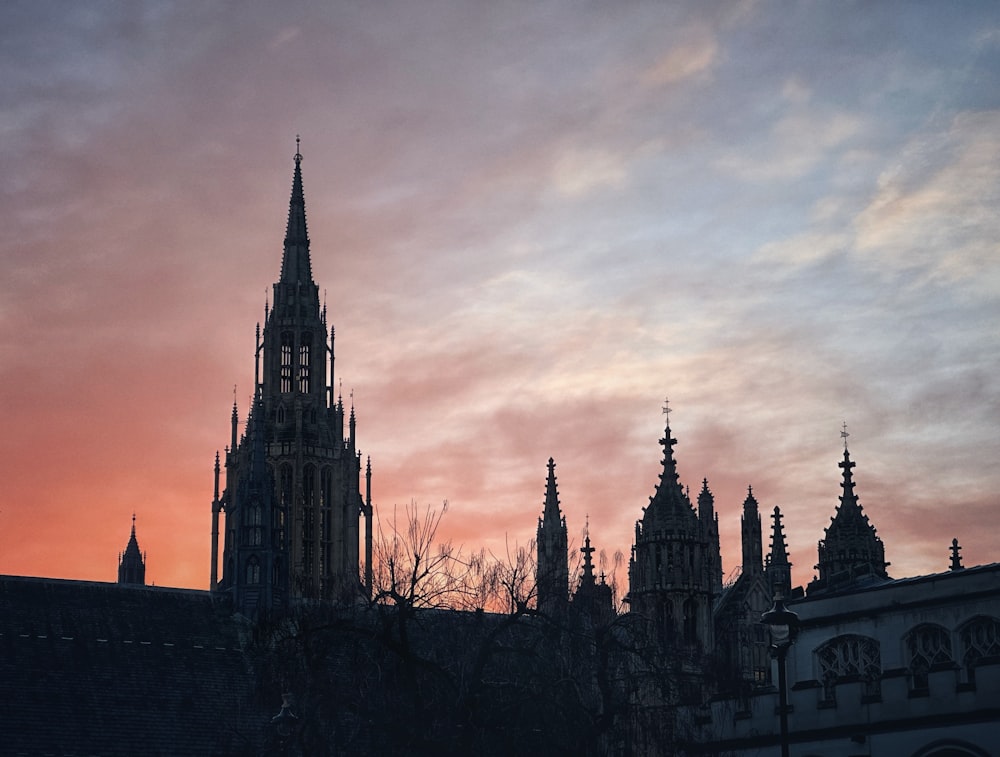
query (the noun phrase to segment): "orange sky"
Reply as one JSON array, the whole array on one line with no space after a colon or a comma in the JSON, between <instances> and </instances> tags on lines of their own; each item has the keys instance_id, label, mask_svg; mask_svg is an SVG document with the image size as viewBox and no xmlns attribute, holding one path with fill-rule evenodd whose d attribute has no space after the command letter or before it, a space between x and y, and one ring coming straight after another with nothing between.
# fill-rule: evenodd
<instances>
[{"instance_id":1,"label":"orange sky","mask_svg":"<svg viewBox=\"0 0 1000 757\"><path fill-rule=\"evenodd\" d=\"M337 329L337 381L356 398L359 445L372 460L376 506L450 502L443 535L472 549L531 539L542 506L547 459L554 456L563 510L577 546L588 514L595 547L625 553L660 471L663 399L670 396L680 478L695 494L705 476L717 499L726 574L739 563L739 509L750 484L764 514L781 505L797 584L811 580L817 544L838 502L842 422L848 423L859 500L883 537L894 577L944 570L952 537L959 537L967 565L997 560L1000 472L1000 296L1000 17L994 4L973 4L957 19L934 3L880 4L853 15L805 5L736 4L723 12L695 3L634 3L611 10L567 4L387 3L373 7L336 3L234 10L218 7L0 9L0 155L0 401L6 412L0 452L0 572L111 581L135 511L149 582L207 588L213 458L227 442L234 384L242 417L251 391L254 329L279 268L296 133L300 133L314 273Z\"/></svg>"}]
</instances>

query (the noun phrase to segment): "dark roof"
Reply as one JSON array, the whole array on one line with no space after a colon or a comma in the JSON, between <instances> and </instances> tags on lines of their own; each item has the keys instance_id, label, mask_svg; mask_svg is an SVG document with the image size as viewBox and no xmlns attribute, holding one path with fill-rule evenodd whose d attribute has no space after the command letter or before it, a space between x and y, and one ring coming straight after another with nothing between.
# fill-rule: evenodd
<instances>
[{"instance_id":1,"label":"dark roof","mask_svg":"<svg viewBox=\"0 0 1000 757\"><path fill-rule=\"evenodd\" d=\"M62 580L0 576L0 744L5 755L219 755L252 753L259 747L262 730L277 707L270 700L264 707L255 698L253 679L241 650L241 625L226 603L207 592Z\"/></svg>"}]
</instances>

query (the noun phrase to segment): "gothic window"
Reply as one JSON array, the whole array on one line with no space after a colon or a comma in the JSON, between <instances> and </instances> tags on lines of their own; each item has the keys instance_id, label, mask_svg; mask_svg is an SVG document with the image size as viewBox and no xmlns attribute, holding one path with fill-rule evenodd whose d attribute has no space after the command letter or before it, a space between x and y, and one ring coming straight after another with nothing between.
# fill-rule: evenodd
<instances>
[{"instance_id":1,"label":"gothic window","mask_svg":"<svg viewBox=\"0 0 1000 757\"><path fill-rule=\"evenodd\" d=\"M279 500L279 504L282 509L286 509L291 506L293 484L292 467L288 464L282 464L279 469L279 484L278 488Z\"/></svg>"},{"instance_id":2,"label":"gothic window","mask_svg":"<svg viewBox=\"0 0 1000 757\"><path fill-rule=\"evenodd\" d=\"M330 467L325 467L321 473L320 498L320 507L327 508L332 505L332 473Z\"/></svg>"},{"instance_id":3,"label":"gothic window","mask_svg":"<svg viewBox=\"0 0 1000 757\"><path fill-rule=\"evenodd\" d=\"M286 414L285 409L283 405L280 405L277 410L276 415L276 422L279 424L285 424Z\"/></svg>"},{"instance_id":4,"label":"gothic window","mask_svg":"<svg viewBox=\"0 0 1000 757\"><path fill-rule=\"evenodd\" d=\"M259 546L262 542L261 516L262 512L260 506L256 504L250 508L248 515L248 524L249 528L248 535L248 542L250 546Z\"/></svg>"},{"instance_id":5,"label":"gothic window","mask_svg":"<svg viewBox=\"0 0 1000 757\"><path fill-rule=\"evenodd\" d=\"M287 393L292 391L292 360L293 352L292 335L289 333L283 333L281 339L280 368L280 392Z\"/></svg>"},{"instance_id":6,"label":"gothic window","mask_svg":"<svg viewBox=\"0 0 1000 757\"><path fill-rule=\"evenodd\" d=\"M911 678L911 687L915 690L926 690L929 684L928 679L928 674L931 668L936 665L950 662L952 658L950 633L944 627L933 624L922 624L911 630L905 640Z\"/></svg>"},{"instance_id":7,"label":"gothic window","mask_svg":"<svg viewBox=\"0 0 1000 757\"><path fill-rule=\"evenodd\" d=\"M311 339L309 334L302 334L299 350L299 391L302 393L309 393L310 389L310 343Z\"/></svg>"},{"instance_id":8,"label":"gothic window","mask_svg":"<svg viewBox=\"0 0 1000 757\"><path fill-rule=\"evenodd\" d=\"M246 583L249 585L256 585L260 583L260 564L257 557L253 556L248 560L246 568Z\"/></svg>"},{"instance_id":9,"label":"gothic window","mask_svg":"<svg viewBox=\"0 0 1000 757\"><path fill-rule=\"evenodd\" d=\"M823 684L826 700L835 700L835 687L839 682L861 680L864 684L864 696L877 696L880 692L881 663L879 646L876 640L868 637L856 635L842 635L827 642L816 650L816 655L820 669L820 678Z\"/></svg>"},{"instance_id":10,"label":"gothic window","mask_svg":"<svg viewBox=\"0 0 1000 757\"><path fill-rule=\"evenodd\" d=\"M687 644L698 644L697 602L693 599L689 598L683 604L684 639Z\"/></svg>"},{"instance_id":11,"label":"gothic window","mask_svg":"<svg viewBox=\"0 0 1000 757\"><path fill-rule=\"evenodd\" d=\"M975 681L975 667L980 660L987 658L1000 658L1000 621L995 618L986 616L980 616L973 619L964 625L960 631L963 654L963 663L967 668L969 680Z\"/></svg>"}]
</instances>

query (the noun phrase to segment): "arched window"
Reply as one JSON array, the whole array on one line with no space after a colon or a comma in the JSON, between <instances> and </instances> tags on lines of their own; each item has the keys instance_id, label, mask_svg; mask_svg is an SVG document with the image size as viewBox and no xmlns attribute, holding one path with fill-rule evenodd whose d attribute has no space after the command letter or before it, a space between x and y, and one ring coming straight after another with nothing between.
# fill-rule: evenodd
<instances>
[{"instance_id":1,"label":"arched window","mask_svg":"<svg viewBox=\"0 0 1000 757\"><path fill-rule=\"evenodd\" d=\"M911 680L911 688L915 691L926 691L929 684L928 675L933 666L952 662L951 639L949 631L940 625L932 624L923 624L915 627L906 635L905 642Z\"/></svg>"},{"instance_id":2,"label":"arched window","mask_svg":"<svg viewBox=\"0 0 1000 757\"><path fill-rule=\"evenodd\" d=\"M311 335L307 333L300 334L299 359L299 392L308 394L310 390L310 357Z\"/></svg>"},{"instance_id":3,"label":"arched window","mask_svg":"<svg viewBox=\"0 0 1000 757\"><path fill-rule=\"evenodd\" d=\"M292 368L293 346L293 338L291 333L286 332L281 334L280 371L280 392L287 393L292 391Z\"/></svg>"},{"instance_id":4,"label":"arched window","mask_svg":"<svg viewBox=\"0 0 1000 757\"><path fill-rule=\"evenodd\" d=\"M698 644L698 634L699 629L697 616L698 610L697 602L691 598L687 598L683 604L683 611L684 615L683 622L683 627L684 641L688 644Z\"/></svg>"},{"instance_id":5,"label":"arched window","mask_svg":"<svg viewBox=\"0 0 1000 757\"><path fill-rule=\"evenodd\" d=\"M284 424L286 419L286 413L285 409L283 405L279 405L276 412L276 422L279 424Z\"/></svg>"},{"instance_id":6,"label":"arched window","mask_svg":"<svg viewBox=\"0 0 1000 757\"><path fill-rule=\"evenodd\" d=\"M962 647L962 661L968 673L969 682L975 682L975 669L980 660L1000 657L1000 620L987 616L978 616L967 622L960 630L960 636Z\"/></svg>"},{"instance_id":7,"label":"arched window","mask_svg":"<svg viewBox=\"0 0 1000 757\"><path fill-rule=\"evenodd\" d=\"M817 649L815 653L818 662L826 700L835 701L836 685L841 682L861 680L864 684L864 696L877 696L880 692L881 665L879 643L873 638L857 635L842 635L830 640Z\"/></svg>"},{"instance_id":8,"label":"arched window","mask_svg":"<svg viewBox=\"0 0 1000 757\"><path fill-rule=\"evenodd\" d=\"M260 564L257 557L253 556L248 560L246 568L246 583L249 585L256 585L260 583Z\"/></svg>"}]
</instances>

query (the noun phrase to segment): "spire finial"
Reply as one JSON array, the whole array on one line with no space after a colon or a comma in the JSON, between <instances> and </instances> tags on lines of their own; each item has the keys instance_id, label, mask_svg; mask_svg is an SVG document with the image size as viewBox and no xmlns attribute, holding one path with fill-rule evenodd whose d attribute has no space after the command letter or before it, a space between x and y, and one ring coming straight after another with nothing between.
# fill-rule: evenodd
<instances>
[{"instance_id":1,"label":"spire finial","mask_svg":"<svg viewBox=\"0 0 1000 757\"><path fill-rule=\"evenodd\" d=\"M847 440L850 435L847 430L847 425L845 420L842 425L842 430L840 434L844 441L844 449L847 450L848 446Z\"/></svg>"},{"instance_id":2,"label":"spire finial","mask_svg":"<svg viewBox=\"0 0 1000 757\"><path fill-rule=\"evenodd\" d=\"M136 515L134 511L133 510L132 519L132 523L131 534L134 538L135 534L135 529Z\"/></svg>"},{"instance_id":3,"label":"spire finial","mask_svg":"<svg viewBox=\"0 0 1000 757\"><path fill-rule=\"evenodd\" d=\"M960 554L961 547L959 545L958 538L953 538L951 548L951 561L950 570L952 571L963 570L964 568Z\"/></svg>"},{"instance_id":4,"label":"spire finial","mask_svg":"<svg viewBox=\"0 0 1000 757\"><path fill-rule=\"evenodd\" d=\"M301 163L302 157L300 150L300 143L301 141L299 133L296 136L296 153L294 159L297 165Z\"/></svg>"},{"instance_id":5,"label":"spire finial","mask_svg":"<svg viewBox=\"0 0 1000 757\"><path fill-rule=\"evenodd\" d=\"M672 411L669 405L669 399L665 397L664 405L662 409L662 413L667 416L666 422L669 427L669 415Z\"/></svg>"}]
</instances>

